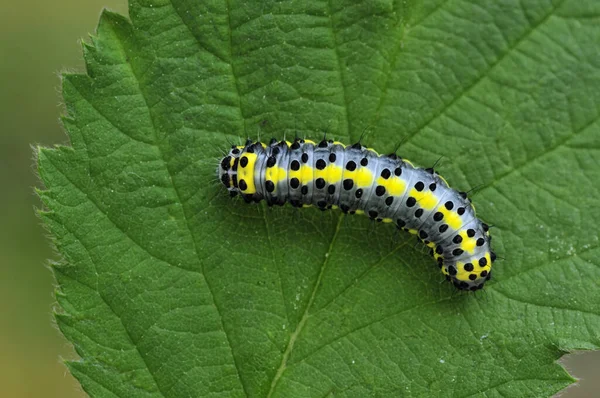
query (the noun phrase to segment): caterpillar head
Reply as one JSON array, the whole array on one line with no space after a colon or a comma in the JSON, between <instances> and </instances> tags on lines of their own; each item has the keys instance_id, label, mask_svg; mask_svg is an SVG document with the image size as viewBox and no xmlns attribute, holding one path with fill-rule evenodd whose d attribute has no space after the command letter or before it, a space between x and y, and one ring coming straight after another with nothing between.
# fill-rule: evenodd
<instances>
[{"instance_id":1,"label":"caterpillar head","mask_svg":"<svg viewBox=\"0 0 600 398\"><path fill-rule=\"evenodd\" d=\"M222 158L216 170L217 176L221 182L228 190L231 196L235 196L237 193L237 172L239 160L239 157L244 147L242 146L232 146L227 156Z\"/></svg>"}]
</instances>

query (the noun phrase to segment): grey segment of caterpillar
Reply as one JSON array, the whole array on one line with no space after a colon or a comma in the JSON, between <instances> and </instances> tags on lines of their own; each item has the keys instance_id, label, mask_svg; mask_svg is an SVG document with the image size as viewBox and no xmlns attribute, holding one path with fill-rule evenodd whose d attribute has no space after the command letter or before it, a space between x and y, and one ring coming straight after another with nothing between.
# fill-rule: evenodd
<instances>
[{"instance_id":1,"label":"grey segment of caterpillar","mask_svg":"<svg viewBox=\"0 0 600 398\"><path fill-rule=\"evenodd\" d=\"M393 222L399 228L413 233L428 246L447 280L460 290L479 290L491 276L491 267L496 257L490 246L491 238L486 224L476 217L474 208L466 194L449 187L446 181L431 168L420 168L394 154L382 155L360 144L346 145L336 141L324 140L318 143L309 140L279 141L274 139L268 144L248 140L244 146L233 146L219 164L217 172L220 180L227 188L231 196L241 195L247 203L265 201L271 206L289 203L296 207L315 206L322 210L338 208L346 214L364 213L374 220L382 222Z\"/></svg>"}]
</instances>

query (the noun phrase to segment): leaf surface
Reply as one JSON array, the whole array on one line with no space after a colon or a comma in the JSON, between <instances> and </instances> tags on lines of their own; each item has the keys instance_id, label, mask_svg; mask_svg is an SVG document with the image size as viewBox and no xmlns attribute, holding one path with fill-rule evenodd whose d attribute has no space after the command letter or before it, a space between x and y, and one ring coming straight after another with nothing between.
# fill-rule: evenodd
<instances>
[{"instance_id":1,"label":"leaf surface","mask_svg":"<svg viewBox=\"0 0 600 398\"><path fill-rule=\"evenodd\" d=\"M38 150L39 171L47 190L40 193L47 209L42 215L64 260L53 268L58 282L58 325L82 357L68 366L92 397L256 397L473 396L548 396L574 381L555 361L566 351L600 346L600 245L598 241L600 151L600 4L594 0L378 1L357 2L323 1L258 2L169 0L130 0L130 19L104 11L95 37L84 47L87 75L64 75L63 91L68 114L64 121L72 146ZM361 141L385 154L402 142L399 154L425 166L443 157L437 169L458 189L478 188L473 199L480 217L493 225L494 247L503 260L496 263L493 279L481 294L456 294L422 247L387 225L373 225L368 219L312 209L268 208L230 200L215 178L218 157L245 137L321 136L325 132L345 142Z\"/></svg>"}]
</instances>

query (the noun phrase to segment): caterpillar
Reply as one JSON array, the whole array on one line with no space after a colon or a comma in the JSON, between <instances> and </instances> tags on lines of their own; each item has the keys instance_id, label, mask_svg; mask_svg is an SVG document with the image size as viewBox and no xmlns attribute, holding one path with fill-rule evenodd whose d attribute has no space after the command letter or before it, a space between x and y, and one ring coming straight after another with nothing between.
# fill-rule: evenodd
<instances>
[{"instance_id":1,"label":"caterpillar","mask_svg":"<svg viewBox=\"0 0 600 398\"><path fill-rule=\"evenodd\" d=\"M395 223L397 227L416 235L427 246L447 280L460 290L478 291L491 276L491 267L496 257L490 246L489 226L476 217L474 208L466 193L456 191L432 168L420 168L394 154L381 155L359 143L347 145L337 141L323 139L318 144L312 140L296 139L292 142L273 139L267 144L249 140L242 146L232 146L227 155L222 158L217 169L218 177L232 197L240 194L247 203L265 201L269 206L289 203L295 207L315 206L322 210L339 208L345 214L365 214L374 220L385 223Z\"/></svg>"}]
</instances>

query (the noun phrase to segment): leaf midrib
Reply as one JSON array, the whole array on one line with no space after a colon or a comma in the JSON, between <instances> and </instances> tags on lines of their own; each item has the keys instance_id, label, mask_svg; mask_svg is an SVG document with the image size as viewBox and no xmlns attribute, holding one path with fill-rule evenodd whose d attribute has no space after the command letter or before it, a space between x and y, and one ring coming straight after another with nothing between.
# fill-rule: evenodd
<instances>
[{"instance_id":1,"label":"leaf midrib","mask_svg":"<svg viewBox=\"0 0 600 398\"><path fill-rule=\"evenodd\" d=\"M334 234L332 235L328 249L325 254L322 265L320 267L319 274L312 289L311 295L305 307L300 321L295 330L290 337L288 344L282 356L282 359L275 375L271 383L267 398L270 398L274 392L286 368L287 362L292 351L295 343L298 337L302 331L308 319L310 309L315 299L324 274L324 272L330 259L333 248L338 237L342 222L344 218L344 214L340 213Z\"/></svg>"}]
</instances>

